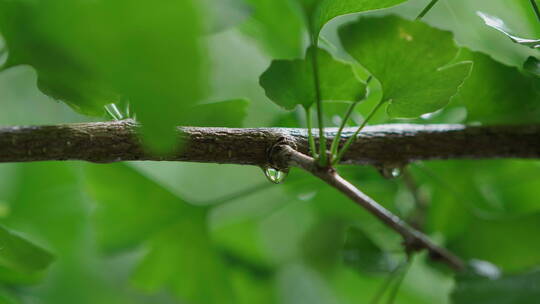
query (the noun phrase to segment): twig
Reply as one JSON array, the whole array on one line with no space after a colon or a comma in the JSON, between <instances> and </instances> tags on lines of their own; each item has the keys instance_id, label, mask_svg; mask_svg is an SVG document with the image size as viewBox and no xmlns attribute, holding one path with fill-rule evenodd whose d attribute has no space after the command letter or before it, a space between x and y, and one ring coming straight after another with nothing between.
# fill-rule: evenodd
<instances>
[{"instance_id":1,"label":"twig","mask_svg":"<svg viewBox=\"0 0 540 304\"><path fill-rule=\"evenodd\" d=\"M406 264L407 263L401 263L395 267L388 275L388 276L383 282L383 283L373 298L370 302L372 304L378 304L382 298L385 294L385 293L391 285L394 280Z\"/></svg>"},{"instance_id":2,"label":"twig","mask_svg":"<svg viewBox=\"0 0 540 304\"><path fill-rule=\"evenodd\" d=\"M388 299L387 304L393 304L396 298L404 280L413 263L414 255L410 255L407 259L407 261L405 265L405 267L399 274L398 280L395 284L391 291Z\"/></svg>"},{"instance_id":3,"label":"twig","mask_svg":"<svg viewBox=\"0 0 540 304\"><path fill-rule=\"evenodd\" d=\"M540 11L537 4L536 5L536 0L530 0L530 2L532 6L536 16L537 16L537 18L540 22Z\"/></svg>"},{"instance_id":4,"label":"twig","mask_svg":"<svg viewBox=\"0 0 540 304\"><path fill-rule=\"evenodd\" d=\"M423 18L433 7L439 0L431 0L429 4L424 8L416 18L416 20L419 20Z\"/></svg>"},{"instance_id":5,"label":"twig","mask_svg":"<svg viewBox=\"0 0 540 304\"><path fill-rule=\"evenodd\" d=\"M411 227L405 222L362 192L353 185L343 178L332 168L322 168L318 166L314 159L295 150L289 146L284 144L276 148L272 160L275 166L279 168L298 167L304 169L338 190L347 196L356 203L378 218L389 227L398 233L404 238L406 249L409 251L416 251L424 249L428 250L432 258L443 261L455 270L464 270L464 264L462 260L445 249L438 246L431 241L427 236Z\"/></svg>"}]
</instances>

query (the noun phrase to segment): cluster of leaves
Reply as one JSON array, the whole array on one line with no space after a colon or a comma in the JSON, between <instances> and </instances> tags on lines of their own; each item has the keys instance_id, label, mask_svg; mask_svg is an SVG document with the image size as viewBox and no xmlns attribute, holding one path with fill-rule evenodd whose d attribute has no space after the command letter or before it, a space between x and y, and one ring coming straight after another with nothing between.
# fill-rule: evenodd
<instances>
[{"instance_id":1,"label":"cluster of leaves","mask_svg":"<svg viewBox=\"0 0 540 304\"><path fill-rule=\"evenodd\" d=\"M512 123L540 122L540 80L537 49L538 23L528 2L504 5L483 1L440 1L422 21L410 21L428 1L384 0L188 0L141 3L130 1L42 1L0 0L0 30L8 54L2 70L28 64L36 70L41 91L85 114L101 116L106 109L122 109L128 104L137 114L147 144L158 151L169 151L175 144L173 125L240 126L249 108L246 100L237 96L216 97L211 93L214 63L211 50L207 41L233 27L260 47L272 60L258 81L270 100L286 110L304 109L311 128L311 108L318 106L318 127L332 125L335 114L342 117L337 126L406 118L419 122ZM399 268L403 260L399 237L335 192L296 171L285 184L270 195L258 185L254 196L215 206L199 206L171 189L185 190L188 184L205 193L211 185L197 186L185 182L175 185L178 176L149 166L121 165L37 164L16 166L6 179L15 179L15 186L0 188L0 198L11 203L0 205L2 224L28 235L32 242L1 228L0 233L0 279L3 284L0 299L6 303L33 303L36 296L44 303L177 303L362 303L370 301L383 278ZM452 297L453 303L533 303L538 296L539 273L530 270L540 264L538 230L538 162L432 162L410 168L410 173L421 187L417 190L432 203L425 216L424 229L465 259L489 260L504 272L527 272L505 276L487 262L472 263L480 274L457 277ZM419 256L411 266L398 297L399 303L444 303L451 288L452 276ZM416 203L401 179L384 181L370 168L343 168L343 174L388 208L406 218L414 216ZM254 177L211 166L204 180L215 179L214 192L225 178L247 185ZM478 38L464 35L458 21L449 24L448 10L476 25L475 29L502 44L478 43ZM358 12L353 22L343 24L347 17L339 19L337 35L324 26L335 17ZM186 180L193 180L194 169L181 167ZM272 125L295 126L283 119ZM325 155L312 144L313 155ZM121 110L118 119L130 115Z\"/></svg>"}]
</instances>

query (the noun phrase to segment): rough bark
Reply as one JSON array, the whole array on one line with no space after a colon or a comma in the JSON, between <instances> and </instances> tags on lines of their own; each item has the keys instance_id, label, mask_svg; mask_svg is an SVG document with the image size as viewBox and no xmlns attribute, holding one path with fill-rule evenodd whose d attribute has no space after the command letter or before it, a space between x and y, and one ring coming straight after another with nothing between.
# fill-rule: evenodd
<instances>
[{"instance_id":1,"label":"rough bark","mask_svg":"<svg viewBox=\"0 0 540 304\"><path fill-rule=\"evenodd\" d=\"M268 149L278 141L284 139L301 153L308 154L307 132L303 129L271 128L212 128L178 127L179 141L184 143L184 148L167 156L157 156L145 151L137 137L137 125L131 120L123 121L45 126L11 127L0 128L0 162L17 162L67 160L79 160L104 163L120 161L146 160L203 162L214 163L239 164L264 166L268 164ZM343 163L397 166L416 160L448 159L511 158L540 158L540 125L510 126L421 125L402 124L367 126L343 159ZM352 134L354 130L344 130L342 143ZM328 128L327 137L332 139L336 130Z\"/></svg>"}]
</instances>

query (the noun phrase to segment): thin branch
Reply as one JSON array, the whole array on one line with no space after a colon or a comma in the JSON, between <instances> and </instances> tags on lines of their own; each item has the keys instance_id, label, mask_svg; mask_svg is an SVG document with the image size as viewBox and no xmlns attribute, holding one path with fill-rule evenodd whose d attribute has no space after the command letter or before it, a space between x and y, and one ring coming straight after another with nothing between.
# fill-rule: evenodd
<instances>
[{"instance_id":1,"label":"thin branch","mask_svg":"<svg viewBox=\"0 0 540 304\"><path fill-rule=\"evenodd\" d=\"M536 16L538 20L539 22L540 20L540 11L536 2L536 0L530 0L530 2L532 6Z\"/></svg>"},{"instance_id":2,"label":"thin branch","mask_svg":"<svg viewBox=\"0 0 540 304\"><path fill-rule=\"evenodd\" d=\"M398 280L395 284L391 291L388 299L387 304L393 304L398 294L404 280L413 263L414 256L410 256L410 257L407 262L404 269L399 273L399 277Z\"/></svg>"},{"instance_id":3,"label":"thin branch","mask_svg":"<svg viewBox=\"0 0 540 304\"><path fill-rule=\"evenodd\" d=\"M157 156L146 152L137 135L137 124L130 120L108 122L60 125L50 126L8 127L0 128L0 162L20 162L66 160L78 160L105 163L124 161L151 160L156 161L180 161L268 166L268 150L280 139L284 139L301 153L309 154L309 147L306 129L271 128L204 128L186 127L178 128L178 138L185 144L183 149L169 155ZM507 126L427 125L396 124L390 125L367 126L359 135L342 159L342 164L383 165L399 167L408 163L421 160L448 159L540 158L540 125ZM355 133L355 128L345 128L342 134L341 145ZM334 139L337 129L326 129L326 134L329 139Z\"/></svg>"},{"instance_id":4,"label":"thin branch","mask_svg":"<svg viewBox=\"0 0 540 304\"><path fill-rule=\"evenodd\" d=\"M272 159L276 167L285 168L292 166L301 168L317 177L344 194L356 203L378 218L389 227L401 235L404 239L406 247L409 251L415 251L424 249L428 250L432 258L443 261L455 270L464 270L464 264L462 260L447 250L438 246L430 240L427 236L411 227L397 216L389 211L344 179L332 168L322 168L317 165L314 159L297 151L288 145L282 144L278 149L274 149L275 153Z\"/></svg>"},{"instance_id":5,"label":"thin branch","mask_svg":"<svg viewBox=\"0 0 540 304\"><path fill-rule=\"evenodd\" d=\"M397 266L389 273L387 278L383 281L383 283L373 298L370 302L372 304L378 304L388 289L391 285L395 278L399 275L402 270L402 269L406 264L406 262L402 263L401 263Z\"/></svg>"},{"instance_id":6,"label":"thin branch","mask_svg":"<svg viewBox=\"0 0 540 304\"><path fill-rule=\"evenodd\" d=\"M419 20L423 18L434 6L439 0L431 0L429 4L422 10L416 18L416 20Z\"/></svg>"}]
</instances>

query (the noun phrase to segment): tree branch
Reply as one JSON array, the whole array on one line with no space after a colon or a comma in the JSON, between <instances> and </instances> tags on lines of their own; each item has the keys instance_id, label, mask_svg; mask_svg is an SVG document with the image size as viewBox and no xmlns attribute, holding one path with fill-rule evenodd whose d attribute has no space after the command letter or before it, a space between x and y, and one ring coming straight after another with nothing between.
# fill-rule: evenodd
<instances>
[{"instance_id":1,"label":"tree branch","mask_svg":"<svg viewBox=\"0 0 540 304\"><path fill-rule=\"evenodd\" d=\"M427 249L433 259L443 261L454 269L459 271L464 269L465 265L462 260L447 250L434 244L426 235L415 229L410 226L398 217L372 199L346 180L341 177L333 167L322 168L317 165L314 159L297 151L288 145L284 144L276 147L272 156L272 160L275 166L281 168L287 168L291 166L302 168L338 190L362 207L378 218L389 227L401 235L405 242L406 249L410 252Z\"/></svg>"},{"instance_id":2,"label":"tree branch","mask_svg":"<svg viewBox=\"0 0 540 304\"><path fill-rule=\"evenodd\" d=\"M130 120L123 121L61 125L51 126L11 127L0 128L0 162L19 162L61 160L79 160L104 163L120 161L146 160L181 161L253 165L262 166L268 165L267 151L280 139L286 139L289 144L304 154L308 153L307 131L303 129L269 128L240 129L228 128L206 128L184 127L178 128L179 140L186 143L184 149L167 156L156 156L144 150L137 136L137 124ZM370 126L365 128L343 158L342 163L349 164L386 165L394 167L418 160L448 159L511 158L540 158L540 125L512 126L417 125L406 124ZM354 129L345 129L342 135L341 145L353 134ZM327 129L326 134L330 142L337 129Z\"/></svg>"},{"instance_id":3,"label":"tree branch","mask_svg":"<svg viewBox=\"0 0 540 304\"><path fill-rule=\"evenodd\" d=\"M145 151L137 134L138 125L132 120L123 121L46 126L12 127L0 128L0 162L18 162L68 160L79 160L103 163L140 160L179 161L255 165L265 167L270 165L283 169L293 165L308 171L343 193L373 214L402 236L409 250L427 249L433 257L442 260L455 269L463 269L464 264L458 257L431 242L425 235L411 227L338 175L334 169L317 167L312 158L306 155L309 150L307 131L303 129L269 128L255 128L251 129L178 127L179 142L184 146L176 152L166 156L157 156ZM387 167L398 167L417 160L449 159L512 158L540 158L540 125L505 126L424 125L402 124L367 126L342 159L342 163L371 165ZM342 146L354 133L354 129L345 129L339 142ZM337 129L326 129L326 137L330 143L336 133Z\"/></svg>"}]
</instances>

